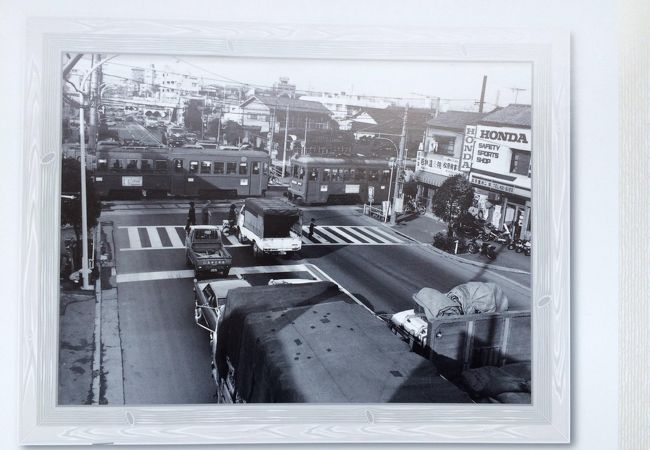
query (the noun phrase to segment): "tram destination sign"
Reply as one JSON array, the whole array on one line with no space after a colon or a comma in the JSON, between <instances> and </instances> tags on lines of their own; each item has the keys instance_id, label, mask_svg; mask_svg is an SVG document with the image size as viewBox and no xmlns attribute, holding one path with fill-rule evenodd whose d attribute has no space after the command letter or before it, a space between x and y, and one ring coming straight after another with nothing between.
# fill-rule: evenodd
<instances>
[{"instance_id":1,"label":"tram destination sign","mask_svg":"<svg viewBox=\"0 0 650 450\"><path fill-rule=\"evenodd\" d=\"M125 187L142 187L143 185L142 176L123 176L122 179L122 186Z\"/></svg>"}]
</instances>

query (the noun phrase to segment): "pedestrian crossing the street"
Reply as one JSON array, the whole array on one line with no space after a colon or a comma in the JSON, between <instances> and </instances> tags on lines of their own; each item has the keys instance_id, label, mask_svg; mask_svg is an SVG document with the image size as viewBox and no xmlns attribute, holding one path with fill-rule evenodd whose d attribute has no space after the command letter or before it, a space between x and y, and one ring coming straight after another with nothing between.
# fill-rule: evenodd
<instances>
[{"instance_id":1,"label":"pedestrian crossing the street","mask_svg":"<svg viewBox=\"0 0 650 450\"><path fill-rule=\"evenodd\" d=\"M313 234L309 236L309 226L303 226L302 233L302 246L317 245L407 245L413 242L381 227L377 226L330 226L320 225L314 228ZM118 228L124 232L128 244L120 249L124 251L133 250L176 249L184 248L185 236L184 226L122 226ZM225 247L241 247L250 245L240 243L236 237L223 235Z\"/></svg>"}]
</instances>

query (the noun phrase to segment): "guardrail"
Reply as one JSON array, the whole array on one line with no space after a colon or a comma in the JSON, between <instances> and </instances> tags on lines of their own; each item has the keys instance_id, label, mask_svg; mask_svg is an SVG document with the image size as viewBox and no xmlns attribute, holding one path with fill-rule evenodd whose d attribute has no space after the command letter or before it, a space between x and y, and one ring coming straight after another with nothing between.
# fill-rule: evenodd
<instances>
[{"instance_id":1,"label":"guardrail","mask_svg":"<svg viewBox=\"0 0 650 450\"><path fill-rule=\"evenodd\" d=\"M386 211L382 208L373 206L370 204L364 204L364 208L363 211L364 215L368 215L369 216L386 222L388 218L388 211Z\"/></svg>"}]
</instances>

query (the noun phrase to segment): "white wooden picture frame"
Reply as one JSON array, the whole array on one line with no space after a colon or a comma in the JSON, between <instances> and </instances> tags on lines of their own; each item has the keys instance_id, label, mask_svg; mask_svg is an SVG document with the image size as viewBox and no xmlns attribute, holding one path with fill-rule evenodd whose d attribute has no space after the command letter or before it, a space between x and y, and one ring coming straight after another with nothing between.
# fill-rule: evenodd
<instances>
[{"instance_id":1,"label":"white wooden picture frame","mask_svg":"<svg viewBox=\"0 0 650 450\"><path fill-rule=\"evenodd\" d=\"M570 441L570 126L569 89L570 72L569 35L563 32L522 29L449 29L359 28L302 24L281 26L268 24L62 19L41 18L29 21L25 102L23 154L24 184L21 247L21 290L20 439L22 444L85 444L332 443L565 443ZM212 56L361 60L382 60L398 71L400 61L530 62L533 74L533 204L532 223L535 230L532 261L533 405L350 404L346 405L193 405L146 407L57 406L58 281L61 114L61 52L203 55Z\"/></svg>"}]
</instances>

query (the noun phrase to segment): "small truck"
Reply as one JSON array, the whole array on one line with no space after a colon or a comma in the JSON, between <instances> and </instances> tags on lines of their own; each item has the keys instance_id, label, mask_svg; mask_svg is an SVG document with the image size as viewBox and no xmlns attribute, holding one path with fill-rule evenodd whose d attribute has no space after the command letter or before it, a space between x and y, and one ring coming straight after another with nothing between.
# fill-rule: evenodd
<instances>
[{"instance_id":1,"label":"small truck","mask_svg":"<svg viewBox=\"0 0 650 450\"><path fill-rule=\"evenodd\" d=\"M255 198L247 198L237 216L237 236L240 243L251 243L255 257L259 258L265 255L285 255L300 251L302 242L302 212L297 208L279 199Z\"/></svg>"},{"instance_id":2,"label":"small truck","mask_svg":"<svg viewBox=\"0 0 650 450\"><path fill-rule=\"evenodd\" d=\"M227 277L232 264L232 257L223 244L221 231L220 227L207 225L198 225L190 228L186 236L186 264L190 267L194 268L196 277L199 278L205 274Z\"/></svg>"}]
</instances>

